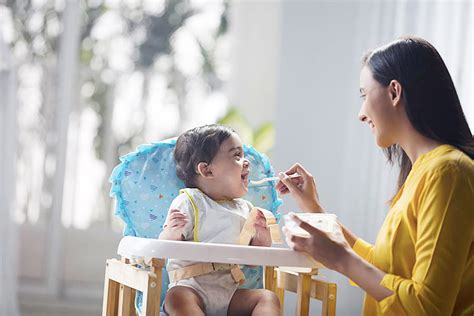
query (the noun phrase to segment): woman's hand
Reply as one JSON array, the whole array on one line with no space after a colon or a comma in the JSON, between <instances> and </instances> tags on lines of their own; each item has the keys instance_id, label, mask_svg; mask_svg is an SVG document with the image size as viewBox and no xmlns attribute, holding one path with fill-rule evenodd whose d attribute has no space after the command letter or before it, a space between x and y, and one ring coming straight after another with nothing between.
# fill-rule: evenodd
<instances>
[{"instance_id":1,"label":"woman's hand","mask_svg":"<svg viewBox=\"0 0 474 316\"><path fill-rule=\"evenodd\" d=\"M167 220L163 228L163 230L158 239L173 240L184 240L184 234L183 236L185 225L189 222L186 214L177 209L172 209L169 213Z\"/></svg>"},{"instance_id":2,"label":"woman's hand","mask_svg":"<svg viewBox=\"0 0 474 316\"><path fill-rule=\"evenodd\" d=\"M280 181L277 183L276 188L282 196L283 195L289 193L293 196L301 210L309 212L324 212L324 211L320 203L318 194L313 176L303 168L300 164L297 163L284 173L279 173ZM289 176L296 173L298 173L301 177L289 178Z\"/></svg>"},{"instance_id":3,"label":"woman's hand","mask_svg":"<svg viewBox=\"0 0 474 316\"><path fill-rule=\"evenodd\" d=\"M255 221L253 225L255 229L255 235L252 239L250 243L250 245L257 246L271 246L272 242L270 231L270 230L267 225L266 219L263 213L259 210L258 210Z\"/></svg>"},{"instance_id":4,"label":"woman's hand","mask_svg":"<svg viewBox=\"0 0 474 316\"><path fill-rule=\"evenodd\" d=\"M302 228L310 234L310 237L302 237L293 235L285 226L283 229L288 245L296 251L302 251L307 253L328 268L343 274L354 281L370 295L378 301L380 301L394 293L380 284L386 273L364 260L355 253L349 245L344 236L340 226L332 232L327 233L316 228L306 222L302 221L295 215L291 215L293 220Z\"/></svg>"},{"instance_id":5,"label":"woman's hand","mask_svg":"<svg viewBox=\"0 0 474 316\"><path fill-rule=\"evenodd\" d=\"M333 232L327 232L320 230L306 222L300 220L297 216L292 214L291 217L298 225L309 233L310 237L301 237L293 234L285 227L282 229L286 236L286 241L291 248L297 251L302 251L307 253L326 267L344 274L345 267L352 251L350 246L344 237L340 226L336 223L337 227Z\"/></svg>"}]
</instances>

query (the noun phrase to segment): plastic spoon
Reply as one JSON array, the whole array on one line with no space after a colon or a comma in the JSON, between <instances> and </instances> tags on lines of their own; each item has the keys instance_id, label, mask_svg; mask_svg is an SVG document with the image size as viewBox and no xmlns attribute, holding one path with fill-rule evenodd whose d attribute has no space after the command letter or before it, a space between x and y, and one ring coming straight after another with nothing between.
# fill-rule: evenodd
<instances>
[{"instance_id":1,"label":"plastic spoon","mask_svg":"<svg viewBox=\"0 0 474 316\"><path fill-rule=\"evenodd\" d=\"M281 179L277 176L273 177L270 177L258 180L253 180L249 181L249 186L254 186L263 184L267 182L273 181L277 181ZM300 177L300 175L296 173L289 176L291 178L295 178Z\"/></svg>"}]
</instances>

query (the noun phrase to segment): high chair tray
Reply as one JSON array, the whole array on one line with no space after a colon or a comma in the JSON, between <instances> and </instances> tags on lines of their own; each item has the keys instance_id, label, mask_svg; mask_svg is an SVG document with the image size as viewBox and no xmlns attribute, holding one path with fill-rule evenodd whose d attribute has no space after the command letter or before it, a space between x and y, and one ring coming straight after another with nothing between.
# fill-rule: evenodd
<instances>
[{"instance_id":1,"label":"high chair tray","mask_svg":"<svg viewBox=\"0 0 474 316\"><path fill-rule=\"evenodd\" d=\"M128 258L136 257L153 258L171 258L185 260L204 262L212 262L248 265L275 266L281 266L311 268L322 268L323 266L306 254L286 248L279 248L248 246L225 244L216 244L193 242L172 241L125 236L120 242L117 253Z\"/></svg>"}]
</instances>

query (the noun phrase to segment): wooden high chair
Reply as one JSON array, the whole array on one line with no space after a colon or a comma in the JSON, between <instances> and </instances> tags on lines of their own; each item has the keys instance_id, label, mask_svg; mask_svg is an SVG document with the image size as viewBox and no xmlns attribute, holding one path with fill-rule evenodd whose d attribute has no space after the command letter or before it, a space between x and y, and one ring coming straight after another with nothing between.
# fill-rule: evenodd
<instances>
[{"instance_id":1,"label":"wooden high chair","mask_svg":"<svg viewBox=\"0 0 474 316\"><path fill-rule=\"evenodd\" d=\"M173 258L185 260L215 262L245 265L260 265L265 266L264 281L265 288L275 292L280 301L283 316L285 290L298 294L295 315L309 315L310 298L322 301L322 315L335 315L337 290L336 284L314 279L322 265L305 254L282 248L258 247L158 240L134 237L124 237L120 242L118 250L121 260L113 259L107 260L105 278L103 306L103 316L119 315L123 316L136 315L134 303L137 290L143 292L142 315L151 316L160 315L163 267L167 258ZM145 262L148 267L143 269Z\"/></svg>"},{"instance_id":2,"label":"wooden high chair","mask_svg":"<svg viewBox=\"0 0 474 316\"><path fill-rule=\"evenodd\" d=\"M110 179L111 185L111 195L116 201L116 215L124 222L124 237L121 241L118 250L121 259L108 259L106 265L103 308L103 315L135 315L135 297L138 291L142 292L142 315L160 315L161 300L166 289L161 288L167 284L167 273L164 267L164 260L170 258L206 262L261 266L266 267L264 273L258 267L258 273L247 273L246 287L262 287L262 277L266 288L278 294L283 310L284 292L289 290L298 294L296 315L308 315L310 297L323 301L323 315L335 315L336 285L314 279L321 265L302 253L298 253L288 249L188 242L166 241L157 239L163 228L168 210L172 202L185 186L182 180L177 178L173 154L177 139L168 139L157 143L140 145L136 151L120 157L121 163L114 168ZM269 182L264 185L249 187L247 193L243 198L257 207L267 210L275 216L274 227L279 228L276 220L279 216L278 209L282 202L277 193L274 182ZM269 159L252 147L244 144L244 153L251 165L249 179L264 179L275 175ZM242 235L241 243L247 245L252 233ZM298 267L299 269L288 269L283 267Z\"/></svg>"}]
</instances>

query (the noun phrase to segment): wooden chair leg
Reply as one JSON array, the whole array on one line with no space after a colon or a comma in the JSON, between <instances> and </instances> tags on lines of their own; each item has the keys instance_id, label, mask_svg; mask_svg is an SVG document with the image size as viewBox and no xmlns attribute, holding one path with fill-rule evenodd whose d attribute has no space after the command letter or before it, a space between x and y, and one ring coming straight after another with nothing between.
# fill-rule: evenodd
<instances>
[{"instance_id":1,"label":"wooden chair leg","mask_svg":"<svg viewBox=\"0 0 474 316\"><path fill-rule=\"evenodd\" d=\"M118 304L118 316L134 316L136 315L134 306L135 292L132 288L122 285L120 285L119 297Z\"/></svg>"},{"instance_id":2,"label":"wooden chair leg","mask_svg":"<svg viewBox=\"0 0 474 316\"><path fill-rule=\"evenodd\" d=\"M107 260L104 287L103 312L103 316L129 316L136 315L134 304L136 290L143 292L143 315L150 316L159 316L161 304L162 270L164 263L164 259L150 259L151 263L150 272L131 265L128 259L122 257L122 260L112 259Z\"/></svg>"},{"instance_id":3,"label":"wooden chair leg","mask_svg":"<svg viewBox=\"0 0 474 316\"><path fill-rule=\"evenodd\" d=\"M296 315L301 316L305 316L309 315L309 308L311 293L311 289L312 275L305 273L298 273L297 280L297 300Z\"/></svg>"},{"instance_id":4,"label":"wooden chair leg","mask_svg":"<svg viewBox=\"0 0 474 316\"><path fill-rule=\"evenodd\" d=\"M118 316L135 316L135 309L134 305L135 291L131 288L122 284L120 284L119 292L118 305ZM126 264L130 264L130 260L122 256L121 261L122 262Z\"/></svg>"},{"instance_id":5,"label":"wooden chair leg","mask_svg":"<svg viewBox=\"0 0 474 316\"><path fill-rule=\"evenodd\" d=\"M156 277L149 277L147 290L146 288L143 294L142 313L146 316L160 316L160 311L161 299L160 301L161 293L161 279L159 283ZM160 285L157 284L160 283Z\"/></svg>"},{"instance_id":6,"label":"wooden chair leg","mask_svg":"<svg viewBox=\"0 0 474 316\"><path fill-rule=\"evenodd\" d=\"M108 263L106 269L104 285L103 307L102 312L102 316L113 316L117 315L118 311L119 287L119 283L112 280L108 277Z\"/></svg>"},{"instance_id":7,"label":"wooden chair leg","mask_svg":"<svg viewBox=\"0 0 474 316\"><path fill-rule=\"evenodd\" d=\"M314 279L313 278L311 286L311 297L321 301L322 303L322 316L334 316L336 313L336 306L337 288L337 284L328 282L322 280Z\"/></svg>"},{"instance_id":8,"label":"wooden chair leg","mask_svg":"<svg viewBox=\"0 0 474 316\"><path fill-rule=\"evenodd\" d=\"M283 316L284 310L284 294L285 292L284 287L279 287L277 283L277 271L275 267L265 267L264 274L264 288L270 290L274 292L278 298L280 303L280 315Z\"/></svg>"},{"instance_id":9,"label":"wooden chair leg","mask_svg":"<svg viewBox=\"0 0 474 316\"><path fill-rule=\"evenodd\" d=\"M264 267L264 288L271 291L275 292L276 284L276 275L274 267Z\"/></svg>"},{"instance_id":10,"label":"wooden chair leg","mask_svg":"<svg viewBox=\"0 0 474 316\"><path fill-rule=\"evenodd\" d=\"M164 260L160 259L151 259L151 273L148 277L148 283L147 287L143 293L142 314L146 316L160 316L161 301L162 279L162 271L164 264Z\"/></svg>"},{"instance_id":11,"label":"wooden chair leg","mask_svg":"<svg viewBox=\"0 0 474 316\"><path fill-rule=\"evenodd\" d=\"M335 316L336 314L336 307L337 289L337 285L332 283L328 283L326 287L326 291L324 299L322 301L322 315L329 316Z\"/></svg>"},{"instance_id":12,"label":"wooden chair leg","mask_svg":"<svg viewBox=\"0 0 474 316\"><path fill-rule=\"evenodd\" d=\"M277 277L276 286L277 291L288 291L297 293L297 311L296 315L308 315L309 311L309 302L311 297L322 302L322 316L335 316L336 312L337 284L316 279L312 277L318 274L318 270L304 271L304 269L292 268L277 268L275 269Z\"/></svg>"},{"instance_id":13,"label":"wooden chair leg","mask_svg":"<svg viewBox=\"0 0 474 316\"><path fill-rule=\"evenodd\" d=\"M275 292L279 300L280 304L280 316L283 316L284 314L284 298L285 292L284 288L275 287Z\"/></svg>"}]
</instances>

